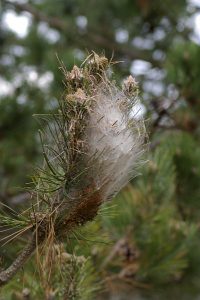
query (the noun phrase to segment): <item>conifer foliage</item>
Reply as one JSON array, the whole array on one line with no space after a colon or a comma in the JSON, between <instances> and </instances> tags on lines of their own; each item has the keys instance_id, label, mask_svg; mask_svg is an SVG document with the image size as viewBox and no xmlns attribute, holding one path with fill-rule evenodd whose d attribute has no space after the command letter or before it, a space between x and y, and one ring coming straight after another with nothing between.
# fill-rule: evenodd
<instances>
[{"instance_id":1,"label":"conifer foliage","mask_svg":"<svg viewBox=\"0 0 200 300\"><path fill-rule=\"evenodd\" d=\"M199 0L122 0L103 0L97 1L73 0L2 0L0 7L0 212L0 257L1 279L9 281L1 287L2 300L25 299L98 299L98 291L100 299L112 299L117 292L116 299L171 299L196 300L200 293L200 244L199 240L200 182L200 134L199 85L200 71ZM142 116L146 120L149 139L147 156L142 156L145 131ZM141 158L147 162L138 168ZM120 62L115 64L111 57ZM40 166L33 172L34 165Z\"/></svg>"},{"instance_id":2,"label":"conifer foliage","mask_svg":"<svg viewBox=\"0 0 200 300\"><path fill-rule=\"evenodd\" d=\"M144 150L145 127L142 119L136 119L137 113L133 113L138 94L137 84L131 76L123 83L123 88L119 89L114 81L110 81L107 73L109 67L114 63L105 57L92 52L85 60L80 68L75 65L70 73L61 63L61 69L64 75L65 92L59 103L59 108L57 112L46 115L39 115L35 116L42 122L44 130L39 132L43 149L44 163L43 167L39 168L33 178L34 189L30 192L33 203L31 207L19 214L14 218L1 214L1 227L6 226L6 230L13 230L12 234L5 235L6 244L27 232L32 232L31 239L13 263L5 270L0 273L0 285L6 284L23 266L35 250L40 257L41 251L45 251L46 255L43 259L44 263L42 277L48 277L44 283L49 281L55 259L54 254L54 244L68 237L79 227L94 219L98 212L100 205L114 196L133 176L140 157Z\"/></svg>"}]
</instances>

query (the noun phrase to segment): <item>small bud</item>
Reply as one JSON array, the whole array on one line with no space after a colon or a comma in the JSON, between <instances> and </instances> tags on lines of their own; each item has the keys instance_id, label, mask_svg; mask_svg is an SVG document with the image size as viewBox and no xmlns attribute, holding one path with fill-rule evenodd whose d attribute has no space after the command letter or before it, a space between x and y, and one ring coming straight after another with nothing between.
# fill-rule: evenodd
<instances>
[{"instance_id":1,"label":"small bud","mask_svg":"<svg viewBox=\"0 0 200 300\"><path fill-rule=\"evenodd\" d=\"M81 102L85 100L86 100L87 97L86 96L85 92L80 88L79 87L74 95L77 100Z\"/></svg>"},{"instance_id":2,"label":"small bud","mask_svg":"<svg viewBox=\"0 0 200 300\"><path fill-rule=\"evenodd\" d=\"M88 60L86 63L86 65L88 65L90 69L90 73L100 72L106 70L108 68L109 64L109 63L108 59L104 56L99 56L98 54L94 53L92 53L92 55Z\"/></svg>"},{"instance_id":3,"label":"small bud","mask_svg":"<svg viewBox=\"0 0 200 300\"><path fill-rule=\"evenodd\" d=\"M79 68L75 65L70 73L69 73L71 77L71 80L81 80L83 76L80 68Z\"/></svg>"},{"instance_id":4,"label":"small bud","mask_svg":"<svg viewBox=\"0 0 200 300\"><path fill-rule=\"evenodd\" d=\"M22 292L24 299L31 299L29 298L30 296L30 290L28 288L24 288Z\"/></svg>"},{"instance_id":5,"label":"small bud","mask_svg":"<svg viewBox=\"0 0 200 300\"><path fill-rule=\"evenodd\" d=\"M124 79L123 85L123 89L124 93L128 96L133 96L134 94L138 94L138 84L135 79L136 78L134 78L130 75L125 81Z\"/></svg>"},{"instance_id":6,"label":"small bud","mask_svg":"<svg viewBox=\"0 0 200 300\"><path fill-rule=\"evenodd\" d=\"M82 70L75 65L72 70L72 71L67 73L66 78L67 84L68 82L69 86L71 86L74 91L74 89L76 90L79 86L80 88L83 77Z\"/></svg>"},{"instance_id":7,"label":"small bud","mask_svg":"<svg viewBox=\"0 0 200 300\"><path fill-rule=\"evenodd\" d=\"M66 99L67 101L71 101L84 102L87 98L85 92L80 88L78 88L76 92L72 94L68 94L66 95Z\"/></svg>"}]
</instances>

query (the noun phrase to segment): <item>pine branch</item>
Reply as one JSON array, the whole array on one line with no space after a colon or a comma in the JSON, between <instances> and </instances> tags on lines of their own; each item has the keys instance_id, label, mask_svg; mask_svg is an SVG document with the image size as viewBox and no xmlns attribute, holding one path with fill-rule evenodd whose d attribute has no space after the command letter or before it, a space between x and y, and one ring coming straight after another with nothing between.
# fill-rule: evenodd
<instances>
[{"instance_id":1,"label":"pine branch","mask_svg":"<svg viewBox=\"0 0 200 300\"><path fill-rule=\"evenodd\" d=\"M15 260L7 269L0 272L0 286L2 286L9 282L15 275L24 265L26 262L31 256L35 250L37 246L38 242L37 243L36 238L34 234L32 238L29 242L19 255Z\"/></svg>"},{"instance_id":2,"label":"pine branch","mask_svg":"<svg viewBox=\"0 0 200 300\"><path fill-rule=\"evenodd\" d=\"M73 230L84 225L89 221L93 220L98 213L101 204L114 196L132 177L136 175L135 170L138 164L138 159L144 151L144 138L146 134L143 120L132 117L130 113L138 100L138 87L133 77L129 76L123 83L122 88L117 87L115 82L109 79L106 71L113 62L104 57L92 52L83 63L80 69L76 65L69 73L61 63L61 68L64 74L66 92L59 104L58 113L40 116L47 126L40 135L44 159L44 166L38 169L33 179L34 187L31 198L38 202L24 212L22 220L16 220L9 217L2 217L1 223L11 228L20 223L22 228L14 238L31 229L33 233L31 240L10 267L0 273L0 285L6 284L22 267L39 245L46 241L49 249L55 242L69 236Z\"/></svg>"},{"instance_id":3,"label":"pine branch","mask_svg":"<svg viewBox=\"0 0 200 300\"><path fill-rule=\"evenodd\" d=\"M9 5L15 8L15 10L19 12L23 12L24 11L29 13L34 16L34 18L38 21L43 21L47 23L52 27L53 27L59 30L63 30L66 27L64 22L58 18L54 17L50 17L46 15L40 11L36 9L31 5L27 3L28 4L22 4L22 3L7 1L7 0L2 2Z\"/></svg>"}]
</instances>

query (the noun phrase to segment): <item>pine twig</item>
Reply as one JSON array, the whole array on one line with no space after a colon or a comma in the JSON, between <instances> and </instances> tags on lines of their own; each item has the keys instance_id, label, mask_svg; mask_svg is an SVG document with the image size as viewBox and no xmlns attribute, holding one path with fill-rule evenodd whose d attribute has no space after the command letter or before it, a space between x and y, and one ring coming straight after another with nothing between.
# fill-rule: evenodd
<instances>
[{"instance_id":1,"label":"pine twig","mask_svg":"<svg viewBox=\"0 0 200 300\"><path fill-rule=\"evenodd\" d=\"M117 86L114 81L109 79L107 73L108 67L114 63L105 57L92 52L80 67L74 66L71 72L67 72L61 61L61 68L65 77L65 95L59 103L58 114L51 114L52 119L47 120L49 131L43 132L47 135L46 141L41 137L43 152L45 163L43 168L39 168L33 179L34 186L33 195L37 201L37 208L33 207L26 222L18 222L26 228L19 233L21 234L30 228L34 231L30 241L11 265L5 270L0 273L0 286L6 284L24 265L41 243L51 241L48 245L50 253L54 240L61 240L70 234L76 228L80 227L93 220L98 213L101 204L110 199L137 173L138 160L145 149L144 144L144 139L146 135L145 126L142 118L138 119L130 115L138 101L138 84L131 75L124 81L121 88ZM15 225L17 221L4 216L6 226Z\"/></svg>"},{"instance_id":2,"label":"pine twig","mask_svg":"<svg viewBox=\"0 0 200 300\"><path fill-rule=\"evenodd\" d=\"M8 281L14 277L15 275L23 266L33 253L35 250L39 242L36 239L35 235L34 234L32 238L22 251L11 265L6 269L0 272L0 286L1 286L5 285Z\"/></svg>"}]
</instances>

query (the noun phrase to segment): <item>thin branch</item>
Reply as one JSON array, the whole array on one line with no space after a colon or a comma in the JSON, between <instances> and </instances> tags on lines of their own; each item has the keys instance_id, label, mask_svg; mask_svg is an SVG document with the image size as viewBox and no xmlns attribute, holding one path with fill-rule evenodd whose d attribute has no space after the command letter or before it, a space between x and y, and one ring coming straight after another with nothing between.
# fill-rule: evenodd
<instances>
[{"instance_id":1,"label":"thin branch","mask_svg":"<svg viewBox=\"0 0 200 300\"><path fill-rule=\"evenodd\" d=\"M35 250L38 244L38 243L36 240L36 238L34 234L32 238L29 242L19 255L15 260L7 269L0 272L0 286L1 286L5 285L8 281L12 279L19 270L23 267L27 260L28 260Z\"/></svg>"},{"instance_id":2,"label":"thin branch","mask_svg":"<svg viewBox=\"0 0 200 300\"><path fill-rule=\"evenodd\" d=\"M13 2L5 0L4 3L14 7L15 10L20 12L24 11L29 13L38 21L43 21L49 24L50 26L55 28L59 30L63 30L66 26L65 21L64 23L61 19L54 17L50 17L38 10L31 5L29 4L24 4L16 2Z\"/></svg>"}]
</instances>

